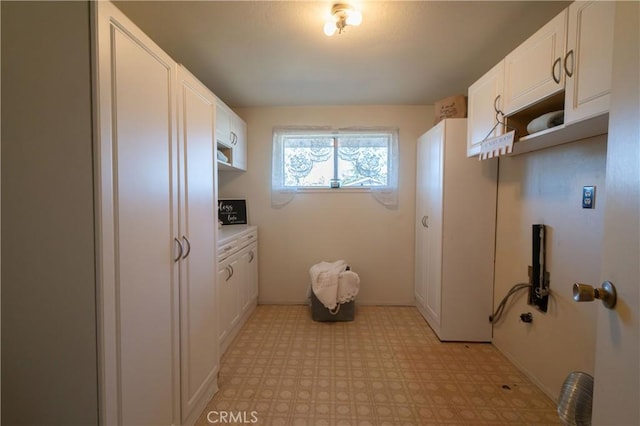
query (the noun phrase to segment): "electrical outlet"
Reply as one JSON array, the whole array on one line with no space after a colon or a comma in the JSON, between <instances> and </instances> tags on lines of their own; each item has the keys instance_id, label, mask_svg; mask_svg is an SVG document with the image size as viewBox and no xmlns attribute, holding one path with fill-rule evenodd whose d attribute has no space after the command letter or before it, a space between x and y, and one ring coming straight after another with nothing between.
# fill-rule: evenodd
<instances>
[{"instance_id":1,"label":"electrical outlet","mask_svg":"<svg viewBox=\"0 0 640 426\"><path fill-rule=\"evenodd\" d=\"M595 209L595 192L596 186L584 186L582 193L582 209Z\"/></svg>"}]
</instances>

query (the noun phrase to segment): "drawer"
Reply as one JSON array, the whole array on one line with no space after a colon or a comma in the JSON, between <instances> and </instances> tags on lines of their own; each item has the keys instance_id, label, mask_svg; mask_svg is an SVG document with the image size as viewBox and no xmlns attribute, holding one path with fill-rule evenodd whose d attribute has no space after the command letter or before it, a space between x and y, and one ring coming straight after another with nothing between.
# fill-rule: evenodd
<instances>
[{"instance_id":1,"label":"drawer","mask_svg":"<svg viewBox=\"0 0 640 426\"><path fill-rule=\"evenodd\" d=\"M238 244L238 248L242 248L248 245L253 242L257 241L257 231L253 230L255 231L253 231L242 236L237 239Z\"/></svg>"},{"instance_id":2,"label":"drawer","mask_svg":"<svg viewBox=\"0 0 640 426\"><path fill-rule=\"evenodd\" d=\"M230 255L236 252L240 247L238 244L238 239L233 239L229 241L229 242L218 247L218 259L219 261L224 259Z\"/></svg>"}]
</instances>

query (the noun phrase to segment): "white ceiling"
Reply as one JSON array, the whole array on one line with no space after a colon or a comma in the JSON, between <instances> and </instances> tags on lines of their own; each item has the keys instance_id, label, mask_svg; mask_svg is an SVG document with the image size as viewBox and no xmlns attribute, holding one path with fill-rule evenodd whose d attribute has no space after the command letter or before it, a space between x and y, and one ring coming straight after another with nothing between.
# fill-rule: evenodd
<instances>
[{"instance_id":1,"label":"white ceiling","mask_svg":"<svg viewBox=\"0 0 640 426\"><path fill-rule=\"evenodd\" d=\"M467 91L468 86L550 19L566 7L569 2L551 1L351 1L362 9L363 23L358 27L348 27L344 34L326 37L321 29L333 3L329 1L263 1L119 1L117 6L173 58L183 64L225 102L232 107L264 106L396 104L433 104L436 100Z\"/></svg>"}]
</instances>

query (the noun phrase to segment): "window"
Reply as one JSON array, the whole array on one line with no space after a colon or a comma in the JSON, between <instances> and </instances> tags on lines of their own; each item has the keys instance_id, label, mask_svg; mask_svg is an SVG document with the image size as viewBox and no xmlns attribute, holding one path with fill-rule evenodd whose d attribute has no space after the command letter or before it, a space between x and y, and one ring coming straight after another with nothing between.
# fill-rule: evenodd
<instances>
[{"instance_id":1,"label":"window","mask_svg":"<svg viewBox=\"0 0 640 426\"><path fill-rule=\"evenodd\" d=\"M382 203L394 207L397 202L397 130L356 130L342 131L320 130L291 130L287 129L274 131L272 195L283 197L287 204L296 192L330 188L344 190L356 188L370 191L376 195L392 193L394 200L387 200Z\"/></svg>"},{"instance_id":2,"label":"window","mask_svg":"<svg viewBox=\"0 0 640 426\"><path fill-rule=\"evenodd\" d=\"M377 134L364 134L325 136L319 135L288 135L283 137L284 186L302 188L325 188L333 186L350 187L371 187L386 186L389 166L388 161L390 135Z\"/></svg>"}]
</instances>

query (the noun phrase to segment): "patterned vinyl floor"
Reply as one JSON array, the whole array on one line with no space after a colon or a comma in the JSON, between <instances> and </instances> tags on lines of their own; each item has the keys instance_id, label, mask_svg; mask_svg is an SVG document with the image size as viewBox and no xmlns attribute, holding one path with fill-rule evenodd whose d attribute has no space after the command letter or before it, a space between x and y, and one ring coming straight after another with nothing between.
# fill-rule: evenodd
<instances>
[{"instance_id":1,"label":"patterned vinyl floor","mask_svg":"<svg viewBox=\"0 0 640 426\"><path fill-rule=\"evenodd\" d=\"M259 305L221 360L218 392L200 416L197 425L223 424L294 425L520 425L560 425L555 404L490 344L464 343L441 343L414 307L357 306L354 322L321 323L312 321L309 307L302 305Z\"/></svg>"}]
</instances>

